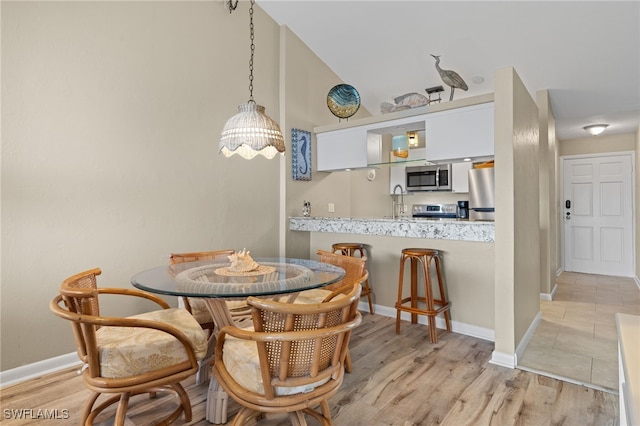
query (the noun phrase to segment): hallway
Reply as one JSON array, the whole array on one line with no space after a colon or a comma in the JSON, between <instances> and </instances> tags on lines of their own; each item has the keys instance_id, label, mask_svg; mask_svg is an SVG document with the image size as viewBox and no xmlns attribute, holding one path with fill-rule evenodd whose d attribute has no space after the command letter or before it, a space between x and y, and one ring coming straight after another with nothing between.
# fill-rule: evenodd
<instances>
[{"instance_id":1,"label":"hallway","mask_svg":"<svg viewBox=\"0 0 640 426\"><path fill-rule=\"evenodd\" d=\"M616 277L568 272L564 272L556 279L557 291L553 301L541 301L542 319L523 354L518 361L518 368L598 389L618 393L617 336L615 318L615 313L625 313L640 316L640 291L632 278Z\"/></svg>"}]
</instances>

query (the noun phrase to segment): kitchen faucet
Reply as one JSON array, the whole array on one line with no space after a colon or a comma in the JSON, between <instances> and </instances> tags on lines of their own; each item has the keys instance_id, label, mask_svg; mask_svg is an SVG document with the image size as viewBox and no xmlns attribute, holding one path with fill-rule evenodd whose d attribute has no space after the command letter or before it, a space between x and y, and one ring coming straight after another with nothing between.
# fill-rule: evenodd
<instances>
[{"instance_id":1,"label":"kitchen faucet","mask_svg":"<svg viewBox=\"0 0 640 426\"><path fill-rule=\"evenodd\" d=\"M396 212L398 204L400 206L399 210L399 215L403 215L405 213L404 208L404 201L403 194L404 190L400 184L396 184L393 190L392 199L392 219L396 219ZM401 196L400 204L397 203L397 197L396 190L400 188L400 198Z\"/></svg>"}]
</instances>

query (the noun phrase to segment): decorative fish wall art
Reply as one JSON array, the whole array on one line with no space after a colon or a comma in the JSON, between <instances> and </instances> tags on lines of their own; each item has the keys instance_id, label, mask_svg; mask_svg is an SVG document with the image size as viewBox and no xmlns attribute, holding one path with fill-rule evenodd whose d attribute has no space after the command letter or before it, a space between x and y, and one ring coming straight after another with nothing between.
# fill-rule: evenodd
<instances>
[{"instance_id":1,"label":"decorative fish wall art","mask_svg":"<svg viewBox=\"0 0 640 426\"><path fill-rule=\"evenodd\" d=\"M394 103L382 102L380 108L382 114L387 113L409 109L418 107L428 105L429 99L425 96L421 94L415 92L411 92L394 98Z\"/></svg>"}]
</instances>

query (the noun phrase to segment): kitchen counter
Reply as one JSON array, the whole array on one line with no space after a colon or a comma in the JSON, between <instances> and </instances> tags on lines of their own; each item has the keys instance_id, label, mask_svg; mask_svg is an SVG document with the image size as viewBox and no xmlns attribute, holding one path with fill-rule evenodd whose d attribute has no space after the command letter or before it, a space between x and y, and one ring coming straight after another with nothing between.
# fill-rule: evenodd
<instances>
[{"instance_id":1,"label":"kitchen counter","mask_svg":"<svg viewBox=\"0 0 640 426\"><path fill-rule=\"evenodd\" d=\"M640 316L618 313L615 315L618 336L619 378L620 425L636 425L640 424Z\"/></svg>"},{"instance_id":2,"label":"kitchen counter","mask_svg":"<svg viewBox=\"0 0 640 426\"><path fill-rule=\"evenodd\" d=\"M495 255L494 222L483 222L451 219L375 218L305 217L291 217L289 221L292 234L297 234L308 242L310 256L316 256L317 249L331 250L332 244L339 242L356 242L364 244L367 250L369 278L373 293L375 313L395 318L400 255L403 249L409 247L424 247L439 250L447 294L451 304L452 331L488 340L494 340L494 298ZM439 316L436 321L439 328L444 328L444 320ZM411 315L404 313L400 316L408 321ZM426 317L420 316L419 321L426 323ZM421 288L418 295L423 296Z\"/></svg>"},{"instance_id":3,"label":"kitchen counter","mask_svg":"<svg viewBox=\"0 0 640 426\"><path fill-rule=\"evenodd\" d=\"M399 237L446 240L473 241L482 242L494 242L495 234L494 222L473 221L454 219L430 219L405 217L393 219L389 218L352 218L330 217L289 217L290 231L301 231L335 233L343 233L348 234Z\"/></svg>"}]
</instances>

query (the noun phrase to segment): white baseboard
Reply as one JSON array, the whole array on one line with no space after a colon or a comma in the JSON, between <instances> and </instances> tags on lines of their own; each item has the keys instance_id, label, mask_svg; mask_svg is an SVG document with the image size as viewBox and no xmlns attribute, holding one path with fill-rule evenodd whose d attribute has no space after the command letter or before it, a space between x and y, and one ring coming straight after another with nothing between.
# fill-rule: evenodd
<instances>
[{"instance_id":1,"label":"white baseboard","mask_svg":"<svg viewBox=\"0 0 640 426\"><path fill-rule=\"evenodd\" d=\"M516 366L517 364L517 359L522 356L525 350L535 331L542 319L542 313L543 312L539 311L531 323L528 329L518 345L516 349Z\"/></svg>"},{"instance_id":2,"label":"white baseboard","mask_svg":"<svg viewBox=\"0 0 640 426\"><path fill-rule=\"evenodd\" d=\"M560 274L564 271L563 267L561 267L557 269L556 272L556 276L560 276Z\"/></svg>"},{"instance_id":3,"label":"white baseboard","mask_svg":"<svg viewBox=\"0 0 640 426\"><path fill-rule=\"evenodd\" d=\"M636 276L634 276L634 280L638 288L640 289L640 279Z\"/></svg>"},{"instance_id":4,"label":"white baseboard","mask_svg":"<svg viewBox=\"0 0 640 426\"><path fill-rule=\"evenodd\" d=\"M23 382L32 379L40 377L44 375L75 366L79 367L81 363L76 352L58 356L22 366L12 369L0 372L0 389L9 386Z\"/></svg>"},{"instance_id":5,"label":"white baseboard","mask_svg":"<svg viewBox=\"0 0 640 426\"><path fill-rule=\"evenodd\" d=\"M491 360L489 360L489 363L513 369L517 366L517 354L509 354L496 351L493 351Z\"/></svg>"},{"instance_id":6,"label":"white baseboard","mask_svg":"<svg viewBox=\"0 0 640 426\"><path fill-rule=\"evenodd\" d=\"M452 319L451 324L452 332L454 332L489 341L495 341L495 332L493 329L489 329L469 324L458 322ZM392 307L374 305L374 310L375 314L393 318L396 318L396 309ZM442 329L446 329L446 324L444 319L439 315L436 319L436 327ZM423 315L418 315L418 323L425 325L427 324L427 318ZM368 304L364 302L360 302L359 309L368 313ZM401 316L401 320L410 321L410 314L402 311Z\"/></svg>"},{"instance_id":7,"label":"white baseboard","mask_svg":"<svg viewBox=\"0 0 640 426\"><path fill-rule=\"evenodd\" d=\"M558 289L557 286L557 284L555 284L551 292L552 293L540 293L540 300L551 301L552 301L556 294Z\"/></svg>"},{"instance_id":8,"label":"white baseboard","mask_svg":"<svg viewBox=\"0 0 640 426\"><path fill-rule=\"evenodd\" d=\"M493 364L513 369L517 367L517 361L524 351L531 338L542 318L542 314L540 310L534 319L531 323L528 329L518 345L514 354L510 354L496 351L493 351L491 360L489 362Z\"/></svg>"}]
</instances>

